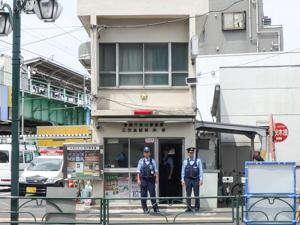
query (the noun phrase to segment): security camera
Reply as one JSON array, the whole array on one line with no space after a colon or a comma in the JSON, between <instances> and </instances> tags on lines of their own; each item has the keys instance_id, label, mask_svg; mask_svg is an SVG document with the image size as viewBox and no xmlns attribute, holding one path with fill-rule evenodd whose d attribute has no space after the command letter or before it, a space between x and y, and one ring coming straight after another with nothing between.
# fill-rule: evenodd
<instances>
[{"instance_id":1,"label":"security camera","mask_svg":"<svg viewBox=\"0 0 300 225\"><path fill-rule=\"evenodd\" d=\"M97 131L98 130L102 129L102 126L100 122L97 122L95 128L96 126Z\"/></svg>"}]
</instances>

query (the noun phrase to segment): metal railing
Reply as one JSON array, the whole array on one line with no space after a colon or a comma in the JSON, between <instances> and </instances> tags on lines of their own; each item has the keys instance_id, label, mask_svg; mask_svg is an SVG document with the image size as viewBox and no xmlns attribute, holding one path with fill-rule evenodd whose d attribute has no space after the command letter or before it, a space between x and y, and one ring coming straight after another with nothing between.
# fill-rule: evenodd
<instances>
[{"instance_id":1,"label":"metal railing","mask_svg":"<svg viewBox=\"0 0 300 225\"><path fill-rule=\"evenodd\" d=\"M189 198L192 202L197 198L193 197L167 197L145 198L121 198L117 199L113 198L103 198L103 225L114 224L210 224L208 223L231 224L235 223L239 225L240 219L238 211L240 211L239 201L239 197L235 196L202 197L199 197L200 201L207 201L212 200L225 199L230 201L230 207L216 210L207 208L199 211L193 211L191 207L186 203ZM159 212L155 212L152 208L156 206L151 205L149 213L145 214L141 211L140 201L145 200L149 201L153 199L156 200L160 210ZM113 210L111 206L112 204L119 205L123 202L135 202L138 204L136 209L132 208L123 211ZM190 209L190 212L186 212L185 209Z\"/></svg>"},{"instance_id":2,"label":"metal railing","mask_svg":"<svg viewBox=\"0 0 300 225\"><path fill-rule=\"evenodd\" d=\"M103 198L70 198L66 197L62 198L36 197L22 197L0 196L0 224L89 224L103 224L103 211L102 207L103 203ZM83 205L85 201L92 201L98 203L99 207L97 210L85 210ZM19 199L19 204L18 211L10 211L8 202L12 199ZM11 221L10 219L13 214L19 214L19 221ZM2 208L1 203L7 206L3 211ZM65 204L69 204L68 208ZM81 209L77 206L81 206Z\"/></svg>"},{"instance_id":3,"label":"metal railing","mask_svg":"<svg viewBox=\"0 0 300 225\"><path fill-rule=\"evenodd\" d=\"M28 80L28 85L24 85L24 91L33 95L41 96L47 98L65 102L76 105L81 106L87 107L90 106L90 95L82 92L75 92L71 90L66 89L62 87L58 87L53 85L49 83L43 82L36 80L32 79Z\"/></svg>"},{"instance_id":4,"label":"metal railing","mask_svg":"<svg viewBox=\"0 0 300 225\"><path fill-rule=\"evenodd\" d=\"M38 197L20 197L0 196L0 220L0 224L101 224L105 225L114 224L213 224L233 224L238 225L243 222L249 224L295 224L297 220L289 220L283 221L280 217L284 214L296 218L297 208L295 202L300 196L251 196L252 200L250 203L248 196L231 196L199 197L202 210L198 211L184 212L190 207L187 203L187 199L191 199L192 203L197 198L193 197L155 197L161 212L155 212L150 208L154 207L149 204L150 213L143 214L140 204L141 199L150 202L151 198L60 198ZM280 202L286 207L283 209L279 208L277 212L270 215L266 209L257 207L263 201L271 207L276 203ZM204 203L209 205L211 201L225 201L229 202L229 207L223 208L203 208ZM10 211L8 202L13 198L19 200L19 206L18 211ZM254 215L251 221L246 219L250 214L261 215L260 219L256 221ZM19 221L10 221L11 214L19 214ZM70 209L60 205L64 200L64 204L70 204ZM85 203L95 203L91 206L86 206ZM287 200L292 198L293 201ZM2 204L6 205L6 209Z\"/></svg>"}]
</instances>

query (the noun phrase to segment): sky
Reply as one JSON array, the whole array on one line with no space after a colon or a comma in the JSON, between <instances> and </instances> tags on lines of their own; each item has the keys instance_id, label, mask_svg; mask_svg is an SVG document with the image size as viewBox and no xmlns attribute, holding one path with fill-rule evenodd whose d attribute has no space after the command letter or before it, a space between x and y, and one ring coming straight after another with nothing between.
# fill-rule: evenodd
<instances>
[{"instance_id":1,"label":"sky","mask_svg":"<svg viewBox=\"0 0 300 225\"><path fill-rule=\"evenodd\" d=\"M78 48L80 44L89 40L89 38L81 23L76 15L76 0L59 0L63 7L62 15L57 19L55 23L45 23L38 19L36 15L30 15L22 14L21 29L22 30L21 37L21 43L22 47L33 52L32 54L21 49L21 53L25 60L28 59L38 57L41 55L47 58L52 59L76 71L87 74L87 72L83 67L78 60ZM11 54L11 46L0 41L0 54ZM35 43L37 41L61 34L65 34L58 37ZM10 34L10 36L0 39L12 43L12 35ZM7 1L3 1L11 4L12 0ZM32 43L29 46L28 43Z\"/></svg>"},{"instance_id":2,"label":"sky","mask_svg":"<svg viewBox=\"0 0 300 225\"><path fill-rule=\"evenodd\" d=\"M80 44L90 40L85 30L81 27L82 25L76 15L76 0L59 0L63 7L63 11L61 15L55 23L45 23L41 21L34 15L28 15L22 14L22 40L21 38L22 47L33 52L32 54L23 50L22 54L25 59L35 58L41 55L47 58L52 59L72 69L86 74L87 72L78 61L78 48ZM265 15L271 17L273 25L283 25L284 35L284 50L286 51L291 50L296 48L300 48L300 23L298 23L297 15L298 15L300 7L300 0L264 0L264 9ZM11 54L11 46L0 41L0 54ZM0 39L11 43L12 35L8 36L8 37ZM39 40L62 34L61 36L44 41ZM3 1L11 4L12 0Z\"/></svg>"}]
</instances>

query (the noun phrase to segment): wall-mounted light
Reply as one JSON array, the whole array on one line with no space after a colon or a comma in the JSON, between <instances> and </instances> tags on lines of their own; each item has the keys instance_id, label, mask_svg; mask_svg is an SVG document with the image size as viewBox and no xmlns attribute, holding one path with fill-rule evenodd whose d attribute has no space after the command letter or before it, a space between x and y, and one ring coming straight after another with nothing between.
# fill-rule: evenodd
<instances>
[{"instance_id":1,"label":"wall-mounted light","mask_svg":"<svg viewBox=\"0 0 300 225\"><path fill-rule=\"evenodd\" d=\"M191 48L191 57L193 60L198 56L199 52L199 37L198 35L194 35L191 39L191 44L190 42Z\"/></svg>"},{"instance_id":2,"label":"wall-mounted light","mask_svg":"<svg viewBox=\"0 0 300 225\"><path fill-rule=\"evenodd\" d=\"M147 101L148 99L148 95L144 93L140 95L141 100L143 101Z\"/></svg>"}]
</instances>

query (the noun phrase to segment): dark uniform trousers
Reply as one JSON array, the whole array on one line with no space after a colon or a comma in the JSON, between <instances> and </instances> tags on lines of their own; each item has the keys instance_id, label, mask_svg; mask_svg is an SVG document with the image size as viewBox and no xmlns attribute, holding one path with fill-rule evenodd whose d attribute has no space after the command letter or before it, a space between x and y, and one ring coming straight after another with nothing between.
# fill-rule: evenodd
<instances>
[{"instance_id":1,"label":"dark uniform trousers","mask_svg":"<svg viewBox=\"0 0 300 225\"><path fill-rule=\"evenodd\" d=\"M187 197L191 197L192 189L195 197L199 197L199 179L186 178L185 181L186 189L186 193ZM200 208L200 200L201 199L197 198L195 200L195 208L198 209ZM187 202L188 208L191 208L191 199L187 199Z\"/></svg>"},{"instance_id":2,"label":"dark uniform trousers","mask_svg":"<svg viewBox=\"0 0 300 225\"><path fill-rule=\"evenodd\" d=\"M142 178L141 181L141 196L142 198L146 198L148 193L149 192L151 199L152 197L151 201L153 208L156 209L157 207L156 199L154 199L156 193L155 192L155 178ZM142 207L143 209L147 209L147 201L146 199L142 199L141 201Z\"/></svg>"}]
</instances>

